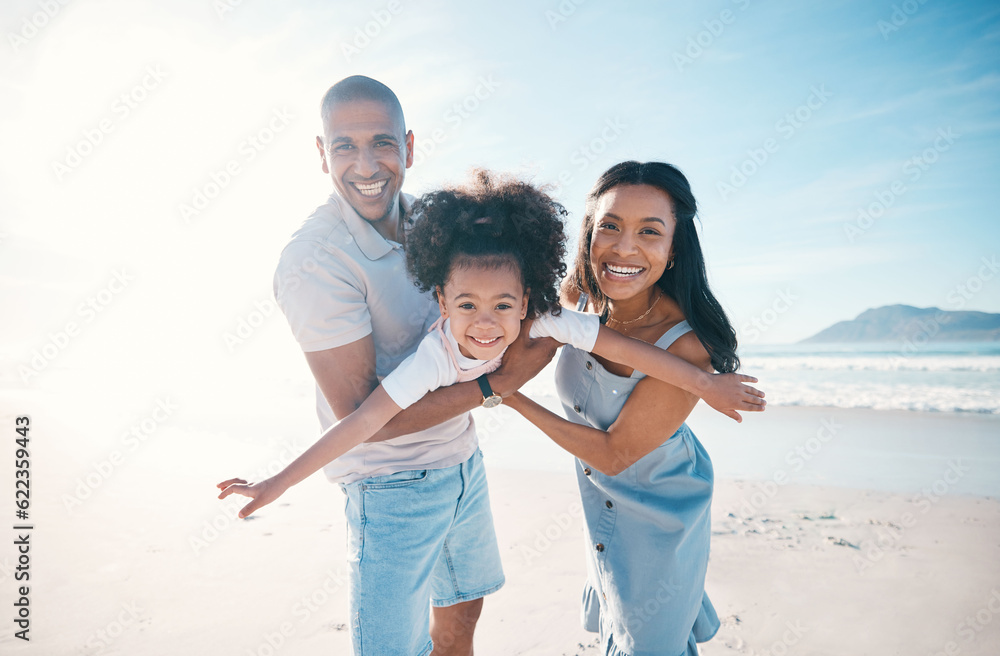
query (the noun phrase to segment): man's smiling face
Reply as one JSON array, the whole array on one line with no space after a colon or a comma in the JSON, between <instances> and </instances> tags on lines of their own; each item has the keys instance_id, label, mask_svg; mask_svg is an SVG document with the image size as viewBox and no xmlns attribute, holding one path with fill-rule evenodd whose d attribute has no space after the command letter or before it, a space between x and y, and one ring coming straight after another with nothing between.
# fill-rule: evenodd
<instances>
[{"instance_id":1,"label":"man's smiling face","mask_svg":"<svg viewBox=\"0 0 1000 656\"><path fill-rule=\"evenodd\" d=\"M332 108L325 129L325 138L317 137L324 172L330 174L337 192L355 209L359 215L379 229L381 223L391 223L390 233L394 233L400 192L406 169L413 164L413 132L404 133L403 116L377 101L365 100L340 102Z\"/></svg>"}]
</instances>

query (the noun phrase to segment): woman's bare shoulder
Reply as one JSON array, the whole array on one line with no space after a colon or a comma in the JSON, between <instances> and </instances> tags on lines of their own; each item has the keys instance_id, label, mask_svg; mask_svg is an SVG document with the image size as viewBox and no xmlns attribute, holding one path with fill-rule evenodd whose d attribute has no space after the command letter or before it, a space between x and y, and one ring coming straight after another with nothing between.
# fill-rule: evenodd
<instances>
[{"instance_id":1,"label":"woman's bare shoulder","mask_svg":"<svg viewBox=\"0 0 1000 656\"><path fill-rule=\"evenodd\" d=\"M711 358L708 352L693 330L691 330L675 340L673 344L666 350L676 355L700 368L710 372L714 372L711 362Z\"/></svg>"},{"instance_id":2,"label":"woman's bare shoulder","mask_svg":"<svg viewBox=\"0 0 1000 656\"><path fill-rule=\"evenodd\" d=\"M564 307L572 309L576 309L581 293L575 286L571 289L567 289L567 285L562 285L560 288L560 304Z\"/></svg>"}]
</instances>

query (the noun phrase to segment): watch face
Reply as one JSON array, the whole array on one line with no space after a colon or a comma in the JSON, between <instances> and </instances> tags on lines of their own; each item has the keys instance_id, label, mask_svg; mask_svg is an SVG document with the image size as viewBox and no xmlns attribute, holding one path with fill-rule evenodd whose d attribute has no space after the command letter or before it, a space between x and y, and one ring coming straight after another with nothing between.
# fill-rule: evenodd
<instances>
[{"instance_id":1,"label":"watch face","mask_svg":"<svg viewBox=\"0 0 1000 656\"><path fill-rule=\"evenodd\" d=\"M493 408L500 405L502 402L502 396L495 394L494 395L484 398L482 404L483 408Z\"/></svg>"}]
</instances>

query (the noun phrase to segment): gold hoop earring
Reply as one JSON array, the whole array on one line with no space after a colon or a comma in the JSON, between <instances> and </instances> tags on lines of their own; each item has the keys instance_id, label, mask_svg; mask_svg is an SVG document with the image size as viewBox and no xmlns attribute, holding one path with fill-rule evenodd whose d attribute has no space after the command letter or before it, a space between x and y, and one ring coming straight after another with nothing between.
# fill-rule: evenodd
<instances>
[{"instance_id":1,"label":"gold hoop earring","mask_svg":"<svg viewBox=\"0 0 1000 656\"><path fill-rule=\"evenodd\" d=\"M675 259L671 259L666 267L666 270L669 270L673 268L675 263L674 260Z\"/></svg>"}]
</instances>

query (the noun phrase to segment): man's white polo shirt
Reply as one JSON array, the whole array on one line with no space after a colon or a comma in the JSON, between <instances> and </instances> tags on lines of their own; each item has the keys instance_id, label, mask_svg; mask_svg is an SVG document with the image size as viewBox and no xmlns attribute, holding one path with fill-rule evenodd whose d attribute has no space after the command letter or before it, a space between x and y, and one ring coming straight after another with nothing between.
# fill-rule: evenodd
<instances>
[{"instance_id":1,"label":"man's white polo shirt","mask_svg":"<svg viewBox=\"0 0 1000 656\"><path fill-rule=\"evenodd\" d=\"M385 239L344 200L336 192L302 224L283 251L274 277L274 295L304 353L320 351L348 344L372 334L376 355L376 374L380 380L412 353L439 315L438 305L430 293L420 293L408 276L401 244ZM407 470L444 468L466 461L478 446L471 415L464 413L435 427L382 442L363 443L323 468L330 481L345 482ZM317 410L323 431L338 420L317 385ZM404 216L408 216L412 197L400 194Z\"/></svg>"}]
</instances>

